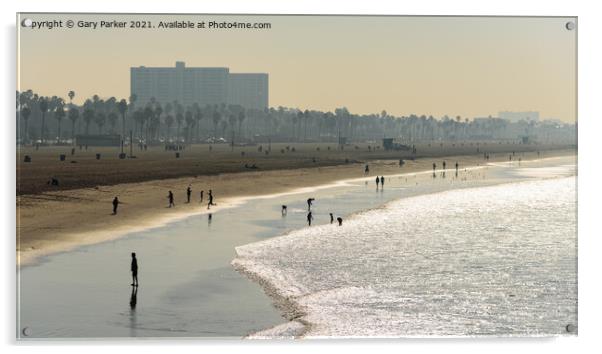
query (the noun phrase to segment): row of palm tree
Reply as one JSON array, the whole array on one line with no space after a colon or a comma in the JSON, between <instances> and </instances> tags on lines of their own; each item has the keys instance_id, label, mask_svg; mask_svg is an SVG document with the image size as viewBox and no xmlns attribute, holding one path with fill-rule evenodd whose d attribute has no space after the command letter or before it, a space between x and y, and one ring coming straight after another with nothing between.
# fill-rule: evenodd
<instances>
[{"instance_id":1,"label":"row of palm tree","mask_svg":"<svg viewBox=\"0 0 602 354\"><path fill-rule=\"evenodd\" d=\"M375 114L351 114L345 106L329 112L280 107L261 110L246 109L237 105L217 104L200 106L197 102L187 106L177 101L162 103L153 98L146 102L138 102L137 95L132 95L126 100L113 97L103 99L96 95L86 99L81 106L73 104L75 91L68 91L69 103L57 96L44 97L30 90L17 93L17 111L22 127L21 141L29 142L31 132L43 143L47 142L48 131L46 119L49 114L56 120L57 142L62 139L61 124L66 116L71 122L72 139L76 133L117 134L127 136L130 131L138 141L153 142L162 141L197 142L212 138L222 137L232 141L254 140L268 137L276 141L306 142L311 141L333 141L340 137L346 137L348 141L365 141L388 137L401 138L408 143L443 140L447 141L477 139L515 139L520 135L534 135L548 124L523 121L514 124L500 118L478 119L445 116L438 118L424 115L394 116L385 111ZM29 122L32 117L39 125L39 133L30 131ZM97 128L91 132L92 124ZM121 127L117 123L121 117Z\"/></svg>"}]
</instances>

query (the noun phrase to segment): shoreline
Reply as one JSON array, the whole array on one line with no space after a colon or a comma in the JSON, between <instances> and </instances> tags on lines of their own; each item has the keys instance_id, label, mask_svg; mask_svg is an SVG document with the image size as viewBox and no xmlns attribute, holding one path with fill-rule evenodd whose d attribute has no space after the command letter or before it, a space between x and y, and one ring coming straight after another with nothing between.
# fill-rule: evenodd
<instances>
[{"instance_id":1,"label":"shoreline","mask_svg":"<svg viewBox=\"0 0 602 354\"><path fill-rule=\"evenodd\" d=\"M78 247L114 240L129 234L159 227L196 215L208 214L240 205L256 198L274 198L344 185L351 181L372 178L377 175L391 176L412 173L429 173L432 162L441 162L441 157L419 159L407 161L403 167L399 167L396 161L384 160L370 162L372 172L367 176L363 174L363 164L352 164L340 166L225 174L214 176L200 176L196 178L184 178L63 191L33 195L17 196L17 265L30 265L52 254L68 251ZM166 214L164 204L159 208L153 208L151 202L162 200L168 190L184 190L189 185L207 185L218 193L217 206L209 210L201 206L193 199L187 208L172 208ZM461 168L475 167L484 163L482 156L448 156L444 160L459 161ZM128 211L112 216L108 212L113 195L119 195ZM575 155L575 150L545 151L545 156L541 157ZM525 161L535 158L536 153L520 153ZM73 214L79 214L87 223L72 222ZM505 154L486 162L506 162ZM134 204L133 212L129 207L130 203ZM193 188L193 196L199 192ZM33 217L33 225L28 225Z\"/></svg>"},{"instance_id":2,"label":"shoreline","mask_svg":"<svg viewBox=\"0 0 602 354\"><path fill-rule=\"evenodd\" d=\"M249 334L243 339L303 339L311 330L316 325L307 320L308 313L299 301L304 295L299 296L283 293L273 281L253 269L237 251L237 257L231 263L234 269L248 278L260 286L271 299L274 305L288 321L284 323ZM506 184L523 183L530 183L531 179L526 181L502 182L475 188L488 188ZM366 209L353 213L351 216L359 215L376 209ZM379 207L385 208L390 204L397 202L399 198L391 201L386 202ZM555 157L541 159L525 160L525 162L535 162L555 158ZM285 237L299 230L293 230L276 237ZM432 338L429 336L410 336L407 338ZM433 194L444 193L457 189L452 187L444 192L433 192ZM430 194L430 193L407 197L410 198L418 198ZM560 176L558 177L542 178L544 179L567 178L570 176ZM523 335L506 335L506 337L519 337ZM546 337L550 335L540 334L534 336L541 337ZM400 338L395 336L385 336L384 338ZM318 336L313 338L328 338L328 336ZM263 241L258 241L257 243L267 242L270 239ZM569 177L577 177L576 173ZM373 338L360 336L359 338ZM482 167L475 167L472 169L478 169ZM423 171L429 174L430 171ZM474 187L462 187L465 188L472 188ZM456 336L462 338L465 336Z\"/></svg>"}]
</instances>

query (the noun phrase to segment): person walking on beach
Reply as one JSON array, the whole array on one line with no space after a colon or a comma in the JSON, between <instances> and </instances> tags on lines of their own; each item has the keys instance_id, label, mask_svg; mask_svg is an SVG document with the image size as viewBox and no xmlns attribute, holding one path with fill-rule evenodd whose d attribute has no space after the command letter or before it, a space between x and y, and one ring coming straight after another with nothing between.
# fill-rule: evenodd
<instances>
[{"instance_id":1,"label":"person walking on beach","mask_svg":"<svg viewBox=\"0 0 602 354\"><path fill-rule=\"evenodd\" d=\"M312 223L313 217L312 212L310 211L307 215L308 226L311 226L311 221Z\"/></svg>"},{"instance_id":2,"label":"person walking on beach","mask_svg":"<svg viewBox=\"0 0 602 354\"><path fill-rule=\"evenodd\" d=\"M208 204L208 208L209 210L210 206L215 205L213 202L213 196L211 188L208 192L208 197L209 199Z\"/></svg>"},{"instance_id":3,"label":"person walking on beach","mask_svg":"<svg viewBox=\"0 0 602 354\"><path fill-rule=\"evenodd\" d=\"M187 188L186 192L187 196L187 203L190 203L191 194L192 194L191 186L189 185Z\"/></svg>"},{"instance_id":4,"label":"person walking on beach","mask_svg":"<svg viewBox=\"0 0 602 354\"><path fill-rule=\"evenodd\" d=\"M446 168L446 161L444 161L442 162L443 170L447 169Z\"/></svg>"},{"instance_id":5,"label":"person walking on beach","mask_svg":"<svg viewBox=\"0 0 602 354\"><path fill-rule=\"evenodd\" d=\"M316 198L309 198L307 199L308 211L312 209L311 208L312 204L315 199Z\"/></svg>"},{"instance_id":6,"label":"person walking on beach","mask_svg":"<svg viewBox=\"0 0 602 354\"><path fill-rule=\"evenodd\" d=\"M117 209L120 202L119 201L117 196L115 196L112 202L113 206L113 215L116 215L117 213Z\"/></svg>"},{"instance_id":7,"label":"person walking on beach","mask_svg":"<svg viewBox=\"0 0 602 354\"><path fill-rule=\"evenodd\" d=\"M381 184L381 188L384 188L385 179L384 176L381 176L381 180L380 178Z\"/></svg>"},{"instance_id":8,"label":"person walking on beach","mask_svg":"<svg viewBox=\"0 0 602 354\"><path fill-rule=\"evenodd\" d=\"M204 192L202 189L200 192L200 202L198 203L202 203L203 202Z\"/></svg>"},{"instance_id":9,"label":"person walking on beach","mask_svg":"<svg viewBox=\"0 0 602 354\"><path fill-rule=\"evenodd\" d=\"M168 192L169 208L171 208L172 206L175 207L174 198L172 191L170 191Z\"/></svg>"},{"instance_id":10,"label":"person walking on beach","mask_svg":"<svg viewBox=\"0 0 602 354\"><path fill-rule=\"evenodd\" d=\"M437 171L436 170L436 163L433 163L432 168L433 166L433 172Z\"/></svg>"},{"instance_id":11,"label":"person walking on beach","mask_svg":"<svg viewBox=\"0 0 602 354\"><path fill-rule=\"evenodd\" d=\"M455 164L455 169L457 173L459 166L458 162L457 161Z\"/></svg>"},{"instance_id":12,"label":"person walking on beach","mask_svg":"<svg viewBox=\"0 0 602 354\"><path fill-rule=\"evenodd\" d=\"M364 170L365 174L367 174L369 173L369 166L367 163L365 166L365 172Z\"/></svg>"},{"instance_id":13,"label":"person walking on beach","mask_svg":"<svg viewBox=\"0 0 602 354\"><path fill-rule=\"evenodd\" d=\"M332 224L334 222L334 218L333 213L329 213L330 217L330 223Z\"/></svg>"},{"instance_id":14,"label":"person walking on beach","mask_svg":"<svg viewBox=\"0 0 602 354\"><path fill-rule=\"evenodd\" d=\"M131 287L132 286L138 286L138 277L137 279L138 271L138 265L136 257L136 255L133 251L131 254L132 259L131 263L132 281Z\"/></svg>"},{"instance_id":15,"label":"person walking on beach","mask_svg":"<svg viewBox=\"0 0 602 354\"><path fill-rule=\"evenodd\" d=\"M380 178L378 175L376 178L376 185L377 189L378 189L380 182Z\"/></svg>"},{"instance_id":16,"label":"person walking on beach","mask_svg":"<svg viewBox=\"0 0 602 354\"><path fill-rule=\"evenodd\" d=\"M341 217L337 217L338 225L341 226L342 226L343 220Z\"/></svg>"}]
</instances>

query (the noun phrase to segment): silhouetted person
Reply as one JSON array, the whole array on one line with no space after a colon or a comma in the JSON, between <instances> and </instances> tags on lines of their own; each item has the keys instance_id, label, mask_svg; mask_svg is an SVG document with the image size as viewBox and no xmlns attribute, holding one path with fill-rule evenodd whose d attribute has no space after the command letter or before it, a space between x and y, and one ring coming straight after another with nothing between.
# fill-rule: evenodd
<instances>
[{"instance_id":1,"label":"silhouetted person","mask_svg":"<svg viewBox=\"0 0 602 354\"><path fill-rule=\"evenodd\" d=\"M286 215L287 213L287 207L286 205L282 205L281 211L282 215Z\"/></svg>"},{"instance_id":2,"label":"silhouetted person","mask_svg":"<svg viewBox=\"0 0 602 354\"><path fill-rule=\"evenodd\" d=\"M130 299L130 306L132 310L135 309L137 302L137 290L138 288L134 286L133 288L132 286L132 291Z\"/></svg>"},{"instance_id":3,"label":"silhouetted person","mask_svg":"<svg viewBox=\"0 0 602 354\"><path fill-rule=\"evenodd\" d=\"M132 286L138 286L138 277L137 279L138 271L138 265L136 257L136 255L133 251L131 254L132 259L131 263L132 281Z\"/></svg>"},{"instance_id":4,"label":"silhouetted person","mask_svg":"<svg viewBox=\"0 0 602 354\"><path fill-rule=\"evenodd\" d=\"M366 164L365 167L365 174L368 174L369 172L369 165Z\"/></svg>"},{"instance_id":5,"label":"silhouetted person","mask_svg":"<svg viewBox=\"0 0 602 354\"><path fill-rule=\"evenodd\" d=\"M200 203L201 203L203 202L204 192L202 189L200 192Z\"/></svg>"},{"instance_id":6,"label":"silhouetted person","mask_svg":"<svg viewBox=\"0 0 602 354\"><path fill-rule=\"evenodd\" d=\"M444 171L446 167L446 163L444 160L442 164Z\"/></svg>"},{"instance_id":7,"label":"silhouetted person","mask_svg":"<svg viewBox=\"0 0 602 354\"><path fill-rule=\"evenodd\" d=\"M457 173L459 166L458 162L457 161L455 164L455 169Z\"/></svg>"},{"instance_id":8,"label":"silhouetted person","mask_svg":"<svg viewBox=\"0 0 602 354\"><path fill-rule=\"evenodd\" d=\"M310 210L313 202L316 199L314 198L308 198L307 200L308 210Z\"/></svg>"},{"instance_id":9,"label":"silhouetted person","mask_svg":"<svg viewBox=\"0 0 602 354\"><path fill-rule=\"evenodd\" d=\"M192 194L191 186L189 185L187 188L186 192L187 194L187 203L190 203L191 194Z\"/></svg>"},{"instance_id":10,"label":"silhouetted person","mask_svg":"<svg viewBox=\"0 0 602 354\"><path fill-rule=\"evenodd\" d=\"M377 189L378 189L380 182L380 177L377 176L376 179L376 183Z\"/></svg>"},{"instance_id":11,"label":"silhouetted person","mask_svg":"<svg viewBox=\"0 0 602 354\"><path fill-rule=\"evenodd\" d=\"M209 199L208 204L208 208L213 205L216 205L213 202L213 196L211 188L208 192L208 197Z\"/></svg>"},{"instance_id":12,"label":"silhouetted person","mask_svg":"<svg viewBox=\"0 0 602 354\"><path fill-rule=\"evenodd\" d=\"M343 219L341 217L337 217L337 219L339 226L342 226Z\"/></svg>"},{"instance_id":13,"label":"silhouetted person","mask_svg":"<svg viewBox=\"0 0 602 354\"><path fill-rule=\"evenodd\" d=\"M212 220L212 215L210 212L208 215L208 224L211 224Z\"/></svg>"},{"instance_id":14,"label":"silhouetted person","mask_svg":"<svg viewBox=\"0 0 602 354\"><path fill-rule=\"evenodd\" d=\"M433 172L435 172L436 168L436 163L433 163L432 168L433 166Z\"/></svg>"},{"instance_id":15,"label":"silhouetted person","mask_svg":"<svg viewBox=\"0 0 602 354\"><path fill-rule=\"evenodd\" d=\"M307 215L307 217L308 225L311 226L311 221L312 223L313 217L311 210Z\"/></svg>"},{"instance_id":16,"label":"silhouetted person","mask_svg":"<svg viewBox=\"0 0 602 354\"><path fill-rule=\"evenodd\" d=\"M381 176L380 182L381 180L381 186L384 188L385 179L384 176Z\"/></svg>"},{"instance_id":17,"label":"silhouetted person","mask_svg":"<svg viewBox=\"0 0 602 354\"><path fill-rule=\"evenodd\" d=\"M169 190L168 195L169 207L170 209L173 205L175 208L174 197L174 196L171 190L170 192Z\"/></svg>"},{"instance_id":18,"label":"silhouetted person","mask_svg":"<svg viewBox=\"0 0 602 354\"><path fill-rule=\"evenodd\" d=\"M119 201L117 195L113 200L112 205L113 203L113 215L117 214L117 209L120 202Z\"/></svg>"},{"instance_id":19,"label":"silhouetted person","mask_svg":"<svg viewBox=\"0 0 602 354\"><path fill-rule=\"evenodd\" d=\"M333 213L329 213L330 217L330 223L332 224L334 222L334 218Z\"/></svg>"}]
</instances>

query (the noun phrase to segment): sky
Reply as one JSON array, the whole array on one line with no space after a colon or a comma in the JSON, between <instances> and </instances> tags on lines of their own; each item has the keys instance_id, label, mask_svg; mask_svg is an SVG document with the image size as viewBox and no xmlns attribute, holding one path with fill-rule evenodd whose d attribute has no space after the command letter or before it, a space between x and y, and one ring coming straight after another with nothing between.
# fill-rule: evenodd
<instances>
[{"instance_id":1,"label":"sky","mask_svg":"<svg viewBox=\"0 0 602 354\"><path fill-rule=\"evenodd\" d=\"M174 66L176 61L185 61L187 67L229 67L231 72L260 72L269 74L270 106L331 111L339 107L347 107L350 112L362 114L379 113L383 110L395 115L419 115L477 117L496 115L500 111L539 111L541 117L576 122L576 30L568 31L565 24L575 18L339 16L168 15L64 14L24 14L19 21L28 18L34 21L63 20L63 28L37 29L18 26L18 90L31 89L40 94L66 97L69 90L77 92L74 102L80 103L91 96L126 98L130 95L129 67ZM271 29L158 29L159 21L232 22L271 23ZM150 21L154 29L77 28L78 21L112 21ZM75 28L65 27L67 19L75 21Z\"/></svg>"}]
</instances>

